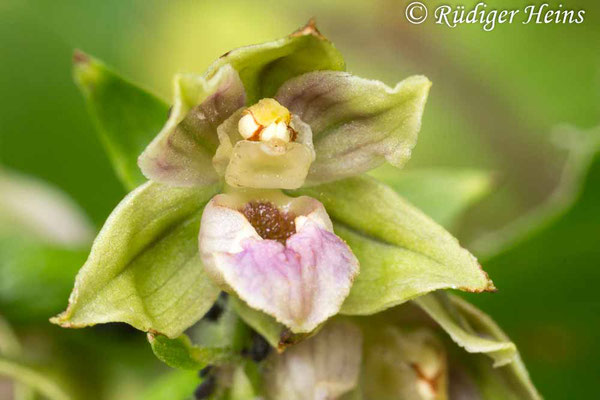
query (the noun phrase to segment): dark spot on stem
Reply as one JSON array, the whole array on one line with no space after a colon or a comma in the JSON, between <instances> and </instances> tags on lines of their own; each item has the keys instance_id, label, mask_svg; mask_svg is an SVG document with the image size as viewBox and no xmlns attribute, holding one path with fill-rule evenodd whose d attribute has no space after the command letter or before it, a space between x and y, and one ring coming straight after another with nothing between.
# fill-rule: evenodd
<instances>
[{"instance_id":1,"label":"dark spot on stem","mask_svg":"<svg viewBox=\"0 0 600 400\"><path fill-rule=\"evenodd\" d=\"M200 378L204 378L208 376L212 371L213 370L213 366L211 365L209 365L204 368L200 370L199 370L198 374Z\"/></svg>"},{"instance_id":2,"label":"dark spot on stem","mask_svg":"<svg viewBox=\"0 0 600 400\"><path fill-rule=\"evenodd\" d=\"M217 302L213 305L205 315L204 318L205 318L210 321L217 321L223 313L224 309L223 309L222 305Z\"/></svg>"},{"instance_id":3,"label":"dark spot on stem","mask_svg":"<svg viewBox=\"0 0 600 400\"><path fill-rule=\"evenodd\" d=\"M250 349L245 349L242 351L242 355L249 358L255 362L260 362L264 360L269 354L271 350L271 347L264 337L259 334L255 332L253 335Z\"/></svg>"},{"instance_id":4,"label":"dark spot on stem","mask_svg":"<svg viewBox=\"0 0 600 400\"><path fill-rule=\"evenodd\" d=\"M194 393L195 399L199 400L206 399L214 392L216 384L216 380L214 376L210 375L195 389Z\"/></svg>"}]
</instances>

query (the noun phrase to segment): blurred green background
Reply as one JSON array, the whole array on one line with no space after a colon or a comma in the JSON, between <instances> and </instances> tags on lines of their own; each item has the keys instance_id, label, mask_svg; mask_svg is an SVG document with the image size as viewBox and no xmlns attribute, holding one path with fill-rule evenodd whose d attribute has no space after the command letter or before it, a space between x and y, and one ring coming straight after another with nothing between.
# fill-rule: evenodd
<instances>
[{"instance_id":1,"label":"blurred green background","mask_svg":"<svg viewBox=\"0 0 600 400\"><path fill-rule=\"evenodd\" d=\"M403 14L408 1L382 0L319 1L315 0L232 1L152 0L55 1L3 0L0 4L0 88L0 165L48 181L71 196L98 228L125 193L114 174L71 77L71 54L77 47L105 61L126 77L168 100L171 96L170 79L177 72L203 72L210 62L229 49L282 37L315 16L320 30L331 39L346 57L349 72L393 84L411 74L425 74L433 83L420 137L408 169L456 168L481 170L493 175L493 190L450 228L465 246L475 251L499 289L498 293L467 297L494 317L518 345L535 383L548 400L589 398L599 380L600 301L595 289L600 278L600 161L595 156L600 118L600 2L550 2L551 6L587 10L581 25L500 25L488 33L478 25L463 25L453 29L432 23L432 9L443 2L428 2L431 17L421 25L410 25ZM83 332L63 332L41 319L23 322L26 327L78 342ZM135 360L145 360L150 368L161 369L146 347L138 354L120 357L123 372ZM99 354L71 354L72 362L98 362L109 355ZM516 1L488 2L488 8L523 8L530 2ZM113 326L92 334L98 336L99 348L110 342ZM556 135L557 127L570 126L571 135ZM48 286L41 286L37 298L42 303ZM0 302L0 315L10 312ZM88 378L89 382L100 382L101 376ZM130 337L135 344L144 340L137 336Z\"/></svg>"}]
</instances>

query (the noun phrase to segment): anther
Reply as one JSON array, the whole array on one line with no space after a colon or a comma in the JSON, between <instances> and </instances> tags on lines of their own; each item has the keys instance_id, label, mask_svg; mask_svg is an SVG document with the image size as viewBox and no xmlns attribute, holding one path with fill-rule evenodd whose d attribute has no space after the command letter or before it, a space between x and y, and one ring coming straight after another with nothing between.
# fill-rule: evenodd
<instances>
[{"instance_id":1,"label":"anther","mask_svg":"<svg viewBox=\"0 0 600 400\"><path fill-rule=\"evenodd\" d=\"M244 111L238 123L238 130L241 136L247 140L267 142L279 142L288 143L295 140L296 134L294 130L290 127L291 117L290 111L275 100L270 98L265 98Z\"/></svg>"}]
</instances>

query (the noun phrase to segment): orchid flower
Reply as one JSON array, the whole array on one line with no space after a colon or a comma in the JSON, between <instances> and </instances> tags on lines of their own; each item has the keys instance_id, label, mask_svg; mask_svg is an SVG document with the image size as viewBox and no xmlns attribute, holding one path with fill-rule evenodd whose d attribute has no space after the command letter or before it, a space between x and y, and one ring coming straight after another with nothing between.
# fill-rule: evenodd
<instances>
[{"instance_id":1,"label":"orchid flower","mask_svg":"<svg viewBox=\"0 0 600 400\"><path fill-rule=\"evenodd\" d=\"M138 159L141 170L148 179L174 186L201 186L225 181L225 192L212 199L204 209L199 238L199 248L207 273L221 289L233 292L252 307L267 313L297 333L310 332L340 309L359 270L359 263L349 247L333 233L333 226L322 203L308 197L293 198L284 195L280 189L297 189L303 186L332 181L363 173L387 160L395 166L401 166L407 159L415 143L422 110L430 83L425 77L411 77L391 89L380 82L362 79L344 72L327 70L306 72L281 83L272 97L264 97L252 104L256 95L247 94L241 75L247 74L248 69L234 68L229 60L254 50L250 47L236 50L221 58L205 77L182 75L175 79L175 99L172 113L164 128ZM290 37L309 36L325 41L314 26L310 24Z\"/></svg>"},{"instance_id":2,"label":"orchid flower","mask_svg":"<svg viewBox=\"0 0 600 400\"><path fill-rule=\"evenodd\" d=\"M222 366L228 381L244 380L244 342L249 326L282 354L272 354L273 372L265 375L272 398L334 399L349 394L357 384L357 364L371 365L368 353L362 362L357 349L368 349L369 332L348 327L346 339L338 339L340 318L379 318L375 314L406 309L417 303L468 352L489 352L500 357L499 365L519 361L513 343L468 335L449 318L452 313L428 299L447 288L477 293L496 289L475 258L451 234L403 198L395 189L364 174L385 163L400 169L408 160L416 143L430 82L423 76L408 77L393 87L346 73L343 58L312 22L281 40L232 50L216 60L204 75L180 74L174 79L174 100L171 107L121 78L98 61L82 53L75 54L75 75L107 143L119 177L133 189L111 214L93 244L89 258L77 276L67 310L52 319L53 323L75 328L110 322L125 322L146 333L157 357L177 368L200 369L208 363ZM434 376L446 376L443 355L432 370L423 369L424 380L413 390L433 396L445 383L428 384ZM401 349L425 346L427 333L397 339L406 364L421 362L421 352L413 356ZM226 325L212 325L216 309L222 306L221 293L228 293ZM297 392L305 384L315 388L310 394ZM349 368L336 374L335 367L345 364ZM347 359L338 346L346 342ZM331 346L331 361L324 358ZM300 369L309 375L294 376Z\"/></svg>"}]
</instances>

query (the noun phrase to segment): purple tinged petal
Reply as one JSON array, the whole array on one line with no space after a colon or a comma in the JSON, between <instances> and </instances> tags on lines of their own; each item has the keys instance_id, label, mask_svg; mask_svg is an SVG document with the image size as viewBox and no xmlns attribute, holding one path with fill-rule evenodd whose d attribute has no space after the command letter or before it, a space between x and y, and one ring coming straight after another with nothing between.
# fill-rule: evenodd
<instances>
[{"instance_id":1,"label":"purple tinged petal","mask_svg":"<svg viewBox=\"0 0 600 400\"><path fill-rule=\"evenodd\" d=\"M178 75L175 79L175 100L170 117L163 129L144 151L137 161L145 177L151 180L177 186L187 186L206 185L218 181L219 177L212 165L212 159L218 146L217 127L233 113L245 104L245 94L243 85L237 72L230 65L225 65L209 80L197 75Z\"/></svg>"},{"instance_id":2,"label":"purple tinged petal","mask_svg":"<svg viewBox=\"0 0 600 400\"><path fill-rule=\"evenodd\" d=\"M244 250L240 253L223 255L220 263L225 281L236 291L238 295L252 307L263 311L273 316L280 322L288 326L295 332L310 332L329 317L337 313L343 301L348 294L354 277L358 271L358 262L346 244L332 233L319 227L315 222L307 221L298 232L289 238L285 246L278 242L270 240L247 239L242 245Z\"/></svg>"},{"instance_id":3,"label":"purple tinged petal","mask_svg":"<svg viewBox=\"0 0 600 400\"><path fill-rule=\"evenodd\" d=\"M282 84L275 97L278 101L311 127L316 155L316 159L311 166L307 179L310 184L322 183L360 174L378 166L386 161L399 168L410 158L411 152L416 142L425 103L431 83L424 76L413 76L402 81L392 88L379 81L363 79L344 72L334 71L314 71L294 78Z\"/></svg>"}]
</instances>

